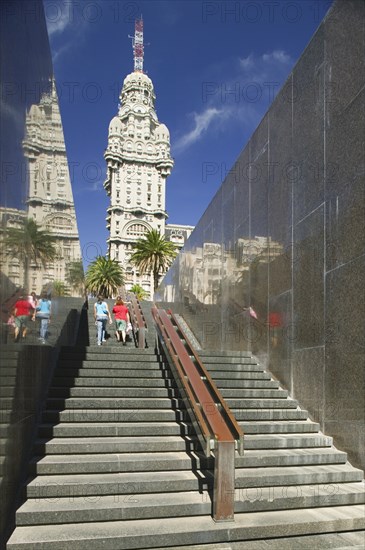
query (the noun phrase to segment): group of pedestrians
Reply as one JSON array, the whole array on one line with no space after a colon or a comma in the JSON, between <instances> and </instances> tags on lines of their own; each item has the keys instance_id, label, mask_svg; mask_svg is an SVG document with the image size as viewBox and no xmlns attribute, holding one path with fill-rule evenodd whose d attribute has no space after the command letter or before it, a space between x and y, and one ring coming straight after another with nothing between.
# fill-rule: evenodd
<instances>
[{"instance_id":1,"label":"group of pedestrians","mask_svg":"<svg viewBox=\"0 0 365 550\"><path fill-rule=\"evenodd\" d=\"M121 296L117 296L116 301L113 307L112 311L115 321L115 334L118 342L122 342L123 346L127 345L126 340L128 324L130 326L130 318L128 308L123 301ZM94 313L95 323L97 327L97 345L100 346L106 341L106 327L108 320L111 325L112 323L112 317L107 303L102 296L98 296L94 306Z\"/></svg>"},{"instance_id":2,"label":"group of pedestrians","mask_svg":"<svg viewBox=\"0 0 365 550\"><path fill-rule=\"evenodd\" d=\"M38 339L42 345L46 343L48 336L48 329L51 318L51 314L52 304L46 292L42 293L39 300L34 291L28 296L24 292L16 302L7 323L14 326L14 342L25 341L25 340L32 321L39 320L39 335ZM126 346L127 333L131 328L129 311L121 296L118 296L112 310L115 321L115 335L118 342L122 342L123 346ZM113 320L107 303L102 296L98 296L94 306L94 313L95 323L97 327L97 345L101 346L106 340L106 327L108 320L111 325Z\"/></svg>"},{"instance_id":3,"label":"group of pedestrians","mask_svg":"<svg viewBox=\"0 0 365 550\"><path fill-rule=\"evenodd\" d=\"M52 304L46 292L42 293L38 300L36 293L32 292L29 296L24 292L16 302L7 323L14 326L14 342L25 341L31 322L39 321L39 337L40 343L45 344L48 337L48 328L51 318L51 310Z\"/></svg>"}]
</instances>

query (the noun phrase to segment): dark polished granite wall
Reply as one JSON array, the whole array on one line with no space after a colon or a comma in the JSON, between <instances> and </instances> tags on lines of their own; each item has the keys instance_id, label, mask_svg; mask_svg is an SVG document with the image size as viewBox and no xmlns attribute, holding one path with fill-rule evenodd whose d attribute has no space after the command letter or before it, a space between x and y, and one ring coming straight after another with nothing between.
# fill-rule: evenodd
<instances>
[{"instance_id":1,"label":"dark polished granite wall","mask_svg":"<svg viewBox=\"0 0 365 550\"><path fill-rule=\"evenodd\" d=\"M364 331L365 325L365 207L365 158L364 147L365 125L364 2L356 0L337 0L329 11L265 116L228 175L160 287L156 298L184 316L195 332L203 347L218 349L251 349L310 414L312 418L319 421L326 434L334 436L336 445L347 451L353 464L365 468L364 414L365 388Z\"/></svg>"},{"instance_id":2,"label":"dark polished granite wall","mask_svg":"<svg viewBox=\"0 0 365 550\"><path fill-rule=\"evenodd\" d=\"M27 335L26 344L13 344L13 334L7 322L14 300L10 295L23 284L24 270L21 265L20 277L16 277L11 269L5 270L4 257L1 257L0 284L0 337L1 341L0 362L0 549L5 548L6 539L14 526L15 509L25 479L29 474L27 462L32 448L37 423L60 346L74 344L82 299L52 298L53 316L50 326L49 345L43 346L38 341L39 330L38 323L33 323ZM0 134L1 181L0 190L0 253L5 253L3 239L9 227L17 227L26 214L29 170L27 158L24 153L23 141L26 133L26 115L32 105L39 105L43 95L51 90L53 73L52 61L42 0L1 0L0 5L0 89L1 93Z\"/></svg>"}]
</instances>

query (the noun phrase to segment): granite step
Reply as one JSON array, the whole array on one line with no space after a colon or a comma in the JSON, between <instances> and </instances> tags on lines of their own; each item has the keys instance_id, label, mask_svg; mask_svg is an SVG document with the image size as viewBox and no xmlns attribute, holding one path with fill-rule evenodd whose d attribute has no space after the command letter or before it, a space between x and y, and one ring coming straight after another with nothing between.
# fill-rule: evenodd
<instances>
[{"instance_id":1,"label":"granite step","mask_svg":"<svg viewBox=\"0 0 365 550\"><path fill-rule=\"evenodd\" d=\"M108 409L164 409L178 408L182 403L181 399L170 398L135 398L131 397L115 398L100 397L96 399L92 397L89 398L85 397L81 398L72 397L64 399L58 398L48 398L46 404L48 409L91 409L89 408Z\"/></svg>"},{"instance_id":2,"label":"granite step","mask_svg":"<svg viewBox=\"0 0 365 550\"><path fill-rule=\"evenodd\" d=\"M53 437L58 438L67 437L65 438L77 437L81 440L85 437L119 437L130 436L134 437L141 436L188 435L193 435L195 431L190 424L179 424L175 422L126 422L118 423L114 422L96 423L60 423L56 425L48 424L41 424L38 431L39 437L44 439Z\"/></svg>"},{"instance_id":3,"label":"granite step","mask_svg":"<svg viewBox=\"0 0 365 550\"><path fill-rule=\"evenodd\" d=\"M16 382L16 378L15 371L13 376L8 375L4 376L3 373L3 368L1 368L1 385L2 387L7 386L14 386Z\"/></svg>"},{"instance_id":4,"label":"granite step","mask_svg":"<svg viewBox=\"0 0 365 550\"><path fill-rule=\"evenodd\" d=\"M71 498L75 496L95 496L107 494L132 494L136 496L145 493L158 493L188 491L192 491L210 487L213 479L211 472L206 472L204 476L195 474L189 470L170 470L163 471L121 472L70 474L38 475L36 479L28 482L27 489L27 498L46 499L65 497ZM357 482L361 485L362 477L362 472L348 465L339 465L309 466L279 468L266 468L264 477L262 468L252 468L247 471L236 469L236 488L241 496L252 500L254 495L258 498L268 487L286 487L281 496L301 494L300 485L318 485L327 486L327 493L323 488L323 494L327 499L328 505L328 495L336 495L338 491L337 484ZM364 503L364 490L361 497Z\"/></svg>"},{"instance_id":5,"label":"granite step","mask_svg":"<svg viewBox=\"0 0 365 550\"><path fill-rule=\"evenodd\" d=\"M13 397L16 392L16 390L15 386L7 385L8 386L4 386L0 387L0 397L3 398L9 397Z\"/></svg>"},{"instance_id":6,"label":"granite step","mask_svg":"<svg viewBox=\"0 0 365 550\"><path fill-rule=\"evenodd\" d=\"M188 456L185 452L157 452L149 454L139 453L104 453L98 454L59 454L34 457L30 463L30 471L34 474L60 474L110 472L142 471L146 468L150 471L171 469L178 470L194 467L199 469L201 464L203 468L212 463L200 454L195 452ZM246 450L243 456L236 455L235 462L237 468L255 468L331 464L345 464L347 460L347 454L332 448L317 448L315 449L304 449Z\"/></svg>"},{"instance_id":7,"label":"granite step","mask_svg":"<svg viewBox=\"0 0 365 550\"><path fill-rule=\"evenodd\" d=\"M221 394L227 401L227 398L238 398L242 399L253 398L277 398L284 399L288 398L288 393L286 390L265 388L252 389L242 388L237 389L229 388L230 389L223 388L219 388Z\"/></svg>"},{"instance_id":8,"label":"granite step","mask_svg":"<svg viewBox=\"0 0 365 550\"><path fill-rule=\"evenodd\" d=\"M267 408L253 409L249 409L235 408L231 407L231 411L235 417L239 421L253 421L276 420L306 420L308 417L308 412L304 410L298 409L283 408L273 409Z\"/></svg>"},{"instance_id":9,"label":"granite step","mask_svg":"<svg viewBox=\"0 0 365 550\"><path fill-rule=\"evenodd\" d=\"M269 548L272 550L298 550L319 549L324 550L328 549L335 550L363 550L365 547L365 530L359 530L357 531L347 531L336 533L323 534L273 538L262 540L254 540L224 543L196 545L182 546L177 547L180 550L261 550ZM159 547L154 550L166 550L166 548Z\"/></svg>"},{"instance_id":10,"label":"granite step","mask_svg":"<svg viewBox=\"0 0 365 550\"><path fill-rule=\"evenodd\" d=\"M20 350L10 350L8 344L7 346L2 348L0 352L0 360L1 362L5 361L12 360L16 361L17 360L19 356Z\"/></svg>"},{"instance_id":11,"label":"granite step","mask_svg":"<svg viewBox=\"0 0 365 550\"><path fill-rule=\"evenodd\" d=\"M216 380L215 382L219 390L220 389L248 389L257 388L262 389L266 388L271 389L279 389L279 382L269 379L251 379L226 379L228 380L222 379Z\"/></svg>"},{"instance_id":12,"label":"granite step","mask_svg":"<svg viewBox=\"0 0 365 550\"><path fill-rule=\"evenodd\" d=\"M56 370L57 376L72 378L84 377L107 378L148 378L158 378L160 379L164 377L169 378L172 376L168 373L158 368L140 369L125 369L121 368L113 369L105 368L101 370L97 368L65 368L67 367Z\"/></svg>"},{"instance_id":13,"label":"granite step","mask_svg":"<svg viewBox=\"0 0 365 550\"><path fill-rule=\"evenodd\" d=\"M236 468L236 488L247 488L273 486L280 485L284 486L322 484L327 485L354 482L361 482L363 478L363 472L346 463L347 464L296 466L273 468L269 467L263 468Z\"/></svg>"},{"instance_id":14,"label":"granite step","mask_svg":"<svg viewBox=\"0 0 365 550\"><path fill-rule=\"evenodd\" d=\"M222 358L232 358L236 359L245 358L252 358L251 352L247 351L213 351L207 350L201 349L203 350L199 350L198 354L201 359L207 359L219 357Z\"/></svg>"},{"instance_id":15,"label":"granite step","mask_svg":"<svg viewBox=\"0 0 365 550\"><path fill-rule=\"evenodd\" d=\"M49 397L53 398L62 397L110 397L115 397L119 398L126 397L131 397L135 398L139 397L160 398L166 397L173 398L179 398L179 391L175 388L168 388L164 387L160 388L138 387L125 387L120 388L111 386L112 387L97 387L61 387L51 388L49 392Z\"/></svg>"},{"instance_id":16,"label":"granite step","mask_svg":"<svg viewBox=\"0 0 365 550\"><path fill-rule=\"evenodd\" d=\"M180 491L177 499L175 493L153 494L123 495L100 495L95 503L94 498L74 497L70 500L67 496L58 498L56 503L49 499L48 504L40 499L30 499L18 510L16 518L17 525L29 525L82 523L89 522L125 520L148 518L155 518L178 517L193 515L209 515L211 511L211 504L209 496L204 491L200 493L196 491Z\"/></svg>"},{"instance_id":17,"label":"granite step","mask_svg":"<svg viewBox=\"0 0 365 550\"><path fill-rule=\"evenodd\" d=\"M55 371L66 369L98 369L102 370L107 369L122 369L120 370L129 369L150 369L161 370L160 364L155 360L146 361L146 360L132 362L134 361L119 359L121 360L107 361L100 360L96 361L88 360L75 361L77 360L63 361L59 361ZM102 375L101 371L100 375Z\"/></svg>"},{"instance_id":18,"label":"granite step","mask_svg":"<svg viewBox=\"0 0 365 550\"><path fill-rule=\"evenodd\" d=\"M332 437L326 436L322 434L313 434L309 433L305 434L299 433L282 433L280 434L247 434L244 438L244 443L245 449L266 449L289 448L327 447L331 447L333 442Z\"/></svg>"},{"instance_id":19,"label":"granite step","mask_svg":"<svg viewBox=\"0 0 365 550\"><path fill-rule=\"evenodd\" d=\"M310 447L306 448L265 449L246 449L242 456L236 454L235 461L236 468L279 467L305 465L336 464L345 464L347 461L347 453L340 451L333 447Z\"/></svg>"},{"instance_id":20,"label":"granite step","mask_svg":"<svg viewBox=\"0 0 365 550\"><path fill-rule=\"evenodd\" d=\"M119 347L97 346L96 344L94 350L92 346L89 346L86 350L78 352L78 350L66 352L61 350L59 358L62 361L85 361L83 360L92 361L104 361L104 362L121 360L125 361L138 362L139 360L157 362L157 357L155 353L148 351L144 352L144 350L138 352L138 348L120 345Z\"/></svg>"},{"instance_id":21,"label":"granite step","mask_svg":"<svg viewBox=\"0 0 365 550\"><path fill-rule=\"evenodd\" d=\"M302 421L298 420L296 421L271 421L265 422L256 421L248 422L239 422L239 425L245 434L254 434L273 433L277 434L282 433L317 433L320 428L320 424L308 420Z\"/></svg>"},{"instance_id":22,"label":"granite step","mask_svg":"<svg viewBox=\"0 0 365 550\"><path fill-rule=\"evenodd\" d=\"M157 409L103 409L96 406L95 408L74 409L70 409L59 411L45 410L42 417L44 422L50 423L65 422L79 422L83 423L88 422L147 422L184 421L188 421L188 415L184 408L174 410L170 408L161 410Z\"/></svg>"},{"instance_id":23,"label":"granite step","mask_svg":"<svg viewBox=\"0 0 365 550\"><path fill-rule=\"evenodd\" d=\"M14 357L14 358L4 356L6 357L0 357L0 363L2 366L5 365L10 368L11 367L17 367L18 363L18 357Z\"/></svg>"},{"instance_id":24,"label":"granite step","mask_svg":"<svg viewBox=\"0 0 365 550\"><path fill-rule=\"evenodd\" d=\"M90 387L86 386L80 387L73 387L72 378L68 386L59 385L51 388L49 392L49 397L68 397L72 396L83 397L91 397L95 396L106 397L126 397L130 396L135 397L144 397L149 395L151 397L178 397L179 393L177 387L172 388L164 387L157 388L146 385L141 388L137 381L134 386L117 387L113 386L111 381L109 386L103 385L103 387L93 385ZM288 399L288 394L284 391L265 389L241 389L233 392L229 390L221 390L221 395L227 399L231 398L250 399L258 399L262 398L267 399L271 398L280 399ZM1 388L5 397L5 393L12 395L7 388Z\"/></svg>"},{"instance_id":25,"label":"granite step","mask_svg":"<svg viewBox=\"0 0 365 550\"><path fill-rule=\"evenodd\" d=\"M204 359L202 362L205 367L211 372L218 370L223 370L228 373L233 372L251 372L255 371L259 372L263 372L265 371L264 367L253 360L245 359L238 361L232 361L228 362L222 361L213 361L211 362Z\"/></svg>"},{"instance_id":26,"label":"granite step","mask_svg":"<svg viewBox=\"0 0 365 550\"><path fill-rule=\"evenodd\" d=\"M279 408L281 409L286 408L295 409L298 407L298 403L296 400L288 398L278 399L273 398L257 399L251 398L241 399L237 399L226 397L225 400L228 405L231 409L238 409L236 408L244 409L251 408L258 409L256 408L272 409Z\"/></svg>"},{"instance_id":27,"label":"granite step","mask_svg":"<svg viewBox=\"0 0 365 550\"><path fill-rule=\"evenodd\" d=\"M106 377L108 378L92 377L82 377L78 378L58 376L56 372L56 375L53 379L52 388L63 387L132 387L147 387L151 388L164 387L166 388L177 387L175 381L170 378L114 378Z\"/></svg>"},{"instance_id":28,"label":"granite step","mask_svg":"<svg viewBox=\"0 0 365 550\"><path fill-rule=\"evenodd\" d=\"M128 494L118 495L100 495L97 501L76 496L71 499L66 497L59 497L55 503L52 498L45 502L40 499L30 499L17 511L17 525L36 525L49 524L124 520L162 518L187 516L208 515L211 511L211 505L210 498L206 491L200 492L180 492L177 499L175 493L144 494L132 495ZM276 486L260 488L236 489L235 494L235 513L250 513L260 511L283 510L306 508L334 505L338 506L364 504L364 492L361 483L344 483L335 487L321 484L317 485L302 485L297 487Z\"/></svg>"},{"instance_id":29,"label":"granite step","mask_svg":"<svg viewBox=\"0 0 365 550\"><path fill-rule=\"evenodd\" d=\"M51 440L43 439L39 439L35 442L34 451L37 454L69 454L94 453L98 454L103 453L119 453L119 454L140 452L145 453L147 449L148 452L193 451L198 447L198 443L196 439L188 435L184 439L180 436L142 436L136 437L126 436L124 437L111 437L55 438Z\"/></svg>"},{"instance_id":30,"label":"granite step","mask_svg":"<svg viewBox=\"0 0 365 550\"><path fill-rule=\"evenodd\" d=\"M156 355L154 349L147 348L143 349L134 347L134 344L129 343L125 347L121 344L107 342L108 345L102 346L100 347L92 343L86 347L81 347L63 346L60 351L60 358L68 357L68 358L90 355L102 356L106 354L107 356L116 355L132 355L135 357L144 357L153 356L156 360Z\"/></svg>"},{"instance_id":31,"label":"granite step","mask_svg":"<svg viewBox=\"0 0 365 550\"><path fill-rule=\"evenodd\" d=\"M34 457L30 462L30 471L32 474L43 475L66 474L110 473L148 471L152 472L156 471L183 470L192 469L193 466L199 468L200 463L206 467L207 460L199 454L194 453L190 456L185 452L179 452L132 453L112 453L64 455L49 455L42 457Z\"/></svg>"},{"instance_id":32,"label":"granite step","mask_svg":"<svg viewBox=\"0 0 365 550\"><path fill-rule=\"evenodd\" d=\"M28 482L26 489L27 498L44 499L83 497L110 495L133 495L137 500L140 494L188 491L198 491L203 488L207 489L212 483L212 475L208 472L204 477L194 474L191 470L170 471L103 473L92 474L52 475L38 475L36 479Z\"/></svg>"},{"instance_id":33,"label":"granite step","mask_svg":"<svg viewBox=\"0 0 365 550\"><path fill-rule=\"evenodd\" d=\"M211 371L207 369L214 380L224 379L224 380L228 379L232 381L237 379L238 380L271 380L270 374L264 371L241 371L243 372L235 371L229 371L223 370Z\"/></svg>"},{"instance_id":34,"label":"granite step","mask_svg":"<svg viewBox=\"0 0 365 550\"><path fill-rule=\"evenodd\" d=\"M365 529L365 505L356 505L352 506L333 506L302 509L267 511L263 516L262 512L242 513L235 514L235 522L221 523L214 523L210 516L189 516L183 521L179 518L166 518L162 522L160 518L88 523L69 523L66 530L62 524L54 525L20 526L14 531L7 545L7 550L23 550L26 544L28 550L63 550L76 547L80 550L112 550L151 549L166 546L166 540L173 541L175 547L200 543L225 542L239 540L248 540L316 534Z\"/></svg>"}]
</instances>

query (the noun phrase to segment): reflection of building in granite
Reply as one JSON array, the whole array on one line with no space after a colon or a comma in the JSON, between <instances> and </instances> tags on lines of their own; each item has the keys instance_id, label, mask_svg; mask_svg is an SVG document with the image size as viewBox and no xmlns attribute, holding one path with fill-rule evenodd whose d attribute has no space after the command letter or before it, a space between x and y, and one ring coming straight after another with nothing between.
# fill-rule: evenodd
<instances>
[{"instance_id":1,"label":"reflection of building in granite","mask_svg":"<svg viewBox=\"0 0 365 550\"><path fill-rule=\"evenodd\" d=\"M277 242L272 241L271 237L264 237L256 236L252 239L246 238L239 238L236 243L235 256L238 266L247 266L247 268L252 261L256 260L262 263L268 263L283 253L283 245Z\"/></svg>"},{"instance_id":2,"label":"reflection of building in granite","mask_svg":"<svg viewBox=\"0 0 365 550\"><path fill-rule=\"evenodd\" d=\"M31 266L30 279L30 289L39 292L44 284L59 281L66 283L67 267L70 263L81 259L81 252L73 198L62 125L56 89L53 81L51 92L43 94L39 104L33 104L28 111L26 118L26 133L23 143L24 156L28 159L29 187L27 198L27 213L29 218L33 218L42 228L52 234L56 239L57 256L54 261L48 263L45 270L41 270L35 266Z\"/></svg>"},{"instance_id":3,"label":"reflection of building in granite","mask_svg":"<svg viewBox=\"0 0 365 550\"><path fill-rule=\"evenodd\" d=\"M222 323L222 329L202 342L218 350L252 350L311 415L360 468L365 468L364 411L364 380L365 366L364 343L365 295L363 290L365 277L364 156L365 115L364 104L364 28L365 4L356 0L335 0L330 9L239 157L181 252L186 256L196 254L213 235L218 244L237 243L236 257L245 282L235 300L238 321L244 318L239 313L249 305L255 310L258 319L251 317L247 333L238 341L225 339L227 310L231 309L230 301L232 286L222 279L222 301L214 307L205 307L203 323ZM189 291L189 280L178 273L186 264L179 258L166 275L158 292L164 297L164 287L170 286L168 295L176 301L168 307L184 309L185 289L178 286L182 278ZM247 241L236 242L239 236L268 235L283 245L283 253L271 243L267 252L264 245L256 260L249 261L252 250L247 254ZM202 316L189 316L190 329L201 331ZM255 177L236 177L236 166L247 167ZM222 272L225 260L222 252Z\"/></svg>"},{"instance_id":4,"label":"reflection of building in granite","mask_svg":"<svg viewBox=\"0 0 365 550\"><path fill-rule=\"evenodd\" d=\"M107 165L107 176L103 186L110 197L110 205L108 209L107 226L110 232L108 242L109 256L118 261L125 271L125 279L127 291L134 284L139 284L151 295L153 287L152 274L141 275L129 261L132 254L134 244L150 230L154 229L181 248L193 228L189 226L166 226L165 221L168 216L165 207L166 181L174 164L170 151L170 138L168 128L158 120L155 108L156 97L152 81L143 71L143 56L137 58L135 49L134 71L126 76L121 90L118 114L112 119L109 126L108 145L104 155ZM142 40L141 46L143 51L143 24L141 20L136 22L135 42Z\"/></svg>"},{"instance_id":5,"label":"reflection of building in granite","mask_svg":"<svg viewBox=\"0 0 365 550\"><path fill-rule=\"evenodd\" d=\"M180 288L185 300L192 302L196 301L208 305L216 304L221 301L222 281L224 281L225 294L228 292L229 299L234 299L245 297L245 289L248 283L249 270L253 263L260 264L267 264L283 253L283 247L280 243L272 241L270 237L262 237L256 236L252 239L238 238L234 250L226 250L220 244L205 242L202 247L198 247L180 254ZM166 294L164 300L169 301Z\"/></svg>"},{"instance_id":6,"label":"reflection of building in granite","mask_svg":"<svg viewBox=\"0 0 365 550\"><path fill-rule=\"evenodd\" d=\"M2 294L5 295L11 294L15 289L23 284L23 279L22 266L19 258L15 255L9 256L6 254L3 246L1 246L0 251L1 277L1 286ZM2 242L7 229L21 227L26 217L26 211L13 208L9 208L1 206L0 209L0 242Z\"/></svg>"},{"instance_id":7,"label":"reflection of building in granite","mask_svg":"<svg viewBox=\"0 0 365 550\"><path fill-rule=\"evenodd\" d=\"M174 224L165 224L165 238L173 243L179 250L182 248L192 232L194 228L194 226Z\"/></svg>"}]
</instances>

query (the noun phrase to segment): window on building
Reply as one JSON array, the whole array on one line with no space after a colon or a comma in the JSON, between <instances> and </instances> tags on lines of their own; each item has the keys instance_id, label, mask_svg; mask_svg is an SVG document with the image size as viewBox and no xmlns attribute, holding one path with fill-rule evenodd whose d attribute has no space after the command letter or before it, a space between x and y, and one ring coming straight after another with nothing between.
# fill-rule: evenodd
<instances>
[{"instance_id":1,"label":"window on building","mask_svg":"<svg viewBox=\"0 0 365 550\"><path fill-rule=\"evenodd\" d=\"M141 224L131 224L127 229L127 233L126 231L127 236L136 237L140 237L147 233L149 231L148 230L145 225Z\"/></svg>"}]
</instances>

